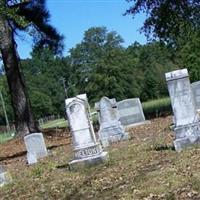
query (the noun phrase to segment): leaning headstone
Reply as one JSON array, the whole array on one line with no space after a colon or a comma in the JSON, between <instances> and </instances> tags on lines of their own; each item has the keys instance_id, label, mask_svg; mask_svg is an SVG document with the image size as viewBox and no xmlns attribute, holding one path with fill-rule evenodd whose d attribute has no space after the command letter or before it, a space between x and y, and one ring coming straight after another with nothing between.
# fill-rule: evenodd
<instances>
[{"instance_id":1,"label":"leaning headstone","mask_svg":"<svg viewBox=\"0 0 200 200\"><path fill-rule=\"evenodd\" d=\"M193 82L191 85L192 90L194 98L195 105L197 110L200 110L200 81L196 81L198 82Z\"/></svg>"},{"instance_id":2,"label":"leaning headstone","mask_svg":"<svg viewBox=\"0 0 200 200\"><path fill-rule=\"evenodd\" d=\"M108 146L111 143L116 142L121 140L125 140L129 138L128 133L126 133L124 129L119 120L119 113L117 108L117 104L115 99L110 99L106 97L103 97L99 102L95 104L95 107L98 113L99 125L100 123L99 137L101 142L104 147Z\"/></svg>"},{"instance_id":3,"label":"leaning headstone","mask_svg":"<svg viewBox=\"0 0 200 200\"><path fill-rule=\"evenodd\" d=\"M146 123L145 118L143 111L143 109L139 98L134 98L132 99L126 99L121 101L117 103L118 111L119 109L120 120L123 126L130 127L128 126L133 126L141 124Z\"/></svg>"},{"instance_id":4,"label":"leaning headstone","mask_svg":"<svg viewBox=\"0 0 200 200\"><path fill-rule=\"evenodd\" d=\"M12 179L11 178L10 174L7 172L3 166L0 166L0 187L4 186L6 184L10 183Z\"/></svg>"},{"instance_id":5,"label":"leaning headstone","mask_svg":"<svg viewBox=\"0 0 200 200\"><path fill-rule=\"evenodd\" d=\"M170 96L172 107L174 115L175 129L174 127L175 135L176 139L175 137L174 145L176 150L179 151L186 147L196 143L199 143L200 139L200 126L198 114L197 114L195 105L193 95L191 88L189 77L187 69L181 69L183 70L178 70L170 72L165 74L166 79Z\"/></svg>"},{"instance_id":6,"label":"leaning headstone","mask_svg":"<svg viewBox=\"0 0 200 200\"><path fill-rule=\"evenodd\" d=\"M106 161L108 158L108 153L104 151L103 150L101 145L97 142L93 127L90 116L88 103L86 95L78 95L77 97L71 98L65 100L65 104L68 121L70 128L71 131L73 144L74 158L69 164L70 168L72 169L81 166L99 163L99 162Z\"/></svg>"},{"instance_id":7,"label":"leaning headstone","mask_svg":"<svg viewBox=\"0 0 200 200\"><path fill-rule=\"evenodd\" d=\"M33 133L24 137L25 144L27 151L27 156L28 164L32 164L36 163L38 159L46 157L48 154L44 139L42 133Z\"/></svg>"}]
</instances>

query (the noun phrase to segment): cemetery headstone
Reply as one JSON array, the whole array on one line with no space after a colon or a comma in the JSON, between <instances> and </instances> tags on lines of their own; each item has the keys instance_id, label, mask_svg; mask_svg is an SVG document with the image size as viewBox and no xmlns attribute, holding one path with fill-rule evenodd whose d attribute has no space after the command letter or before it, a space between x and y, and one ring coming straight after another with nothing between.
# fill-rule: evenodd
<instances>
[{"instance_id":1,"label":"cemetery headstone","mask_svg":"<svg viewBox=\"0 0 200 200\"><path fill-rule=\"evenodd\" d=\"M191 85L192 90L194 98L195 105L197 110L200 110L200 81L196 81L198 82L193 82Z\"/></svg>"},{"instance_id":2,"label":"cemetery headstone","mask_svg":"<svg viewBox=\"0 0 200 200\"><path fill-rule=\"evenodd\" d=\"M12 180L11 176L10 175L5 169L3 166L0 166L0 187L4 186L6 184L11 182Z\"/></svg>"},{"instance_id":3,"label":"cemetery headstone","mask_svg":"<svg viewBox=\"0 0 200 200\"><path fill-rule=\"evenodd\" d=\"M27 156L28 164L32 164L37 162L38 159L46 157L48 154L44 139L42 133L33 133L24 137L25 144L27 151Z\"/></svg>"},{"instance_id":4,"label":"cemetery headstone","mask_svg":"<svg viewBox=\"0 0 200 200\"><path fill-rule=\"evenodd\" d=\"M120 120L123 126L133 126L141 124L146 123L145 118L143 111L143 109L139 98L133 98L131 99L126 99L121 101L117 103L118 111L119 109Z\"/></svg>"},{"instance_id":5,"label":"cemetery headstone","mask_svg":"<svg viewBox=\"0 0 200 200\"><path fill-rule=\"evenodd\" d=\"M99 137L101 142L104 147L108 146L110 142L111 143L116 142L121 140L125 140L129 138L129 135L125 131L119 120L119 113L117 108L117 104L115 99L110 99L106 97L103 97L99 102L95 104L95 107L98 113L99 125L100 123Z\"/></svg>"},{"instance_id":6,"label":"cemetery headstone","mask_svg":"<svg viewBox=\"0 0 200 200\"><path fill-rule=\"evenodd\" d=\"M198 114L197 114L195 105L193 95L191 88L189 77L187 69L181 69L183 70L178 70L166 73L165 75L167 83L173 111L174 115L175 128L174 129L176 138L174 142L175 150L180 151L184 148L193 144L198 143L199 143L200 139L200 126Z\"/></svg>"},{"instance_id":7,"label":"cemetery headstone","mask_svg":"<svg viewBox=\"0 0 200 200\"><path fill-rule=\"evenodd\" d=\"M103 150L101 145L97 142L93 127L91 120L91 117L89 111L89 106L86 95L78 95L77 97L71 98L65 100L65 104L68 121L70 128L71 131L73 144L74 158L69 164L70 168L72 169L81 166L87 165L94 164L105 161L108 159L108 153L104 151Z\"/></svg>"}]
</instances>

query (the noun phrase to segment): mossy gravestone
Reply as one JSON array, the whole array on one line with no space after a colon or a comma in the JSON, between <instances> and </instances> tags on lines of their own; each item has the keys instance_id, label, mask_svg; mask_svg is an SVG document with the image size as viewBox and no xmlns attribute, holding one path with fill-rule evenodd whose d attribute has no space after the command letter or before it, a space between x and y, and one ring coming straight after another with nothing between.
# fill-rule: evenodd
<instances>
[{"instance_id":1,"label":"mossy gravestone","mask_svg":"<svg viewBox=\"0 0 200 200\"><path fill-rule=\"evenodd\" d=\"M165 74L166 78L172 106L173 111L174 115L175 129L174 128L176 138L175 139L174 144L176 151L180 151L184 148L196 143L199 143L200 139L200 125L199 118L197 113L193 95L187 69L181 69L183 70L178 70L170 72Z\"/></svg>"},{"instance_id":2,"label":"mossy gravestone","mask_svg":"<svg viewBox=\"0 0 200 200\"><path fill-rule=\"evenodd\" d=\"M82 166L95 164L100 162L105 161L108 159L108 153L104 151L103 150L101 145L97 142L93 127L90 116L89 110L89 106L87 98L85 94L83 95L79 95L73 98L66 99L65 102L67 116L70 127L73 142L74 160L73 160L69 163L70 169L73 169Z\"/></svg>"}]
</instances>

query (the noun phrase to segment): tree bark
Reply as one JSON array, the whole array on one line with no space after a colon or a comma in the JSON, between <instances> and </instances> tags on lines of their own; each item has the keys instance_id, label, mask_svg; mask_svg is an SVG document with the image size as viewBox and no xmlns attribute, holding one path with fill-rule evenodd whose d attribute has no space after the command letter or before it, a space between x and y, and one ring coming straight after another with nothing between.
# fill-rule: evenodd
<instances>
[{"instance_id":1,"label":"tree bark","mask_svg":"<svg viewBox=\"0 0 200 200\"><path fill-rule=\"evenodd\" d=\"M5 68L9 89L11 96L12 106L14 111L15 117L15 123L17 134L17 136L24 136L31 133L39 131L39 127L34 118L31 110L31 106L26 90L25 81L24 81L22 72L20 70L20 60L17 53L15 39L14 41L14 36L12 27L10 25L8 20L1 16L0 17L0 49L2 56L3 61Z\"/></svg>"}]
</instances>

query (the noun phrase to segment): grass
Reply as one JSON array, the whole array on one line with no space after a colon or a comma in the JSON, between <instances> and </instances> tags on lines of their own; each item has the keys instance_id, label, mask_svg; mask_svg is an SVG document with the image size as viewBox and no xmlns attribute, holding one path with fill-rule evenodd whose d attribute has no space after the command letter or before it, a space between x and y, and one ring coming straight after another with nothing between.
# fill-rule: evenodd
<instances>
[{"instance_id":1,"label":"grass","mask_svg":"<svg viewBox=\"0 0 200 200\"><path fill-rule=\"evenodd\" d=\"M98 200L103 199L140 200L172 200L179 199L183 200L200 199L200 146L196 146L178 153L171 149L160 150L156 150L157 147L165 143L165 138L170 132L169 125L171 120L159 119L155 119L151 124L134 128L129 131L132 136L131 140L112 145L106 150L109 152L110 162L76 171L69 171L66 164L74 157L69 145L64 146L54 149L49 157L43 160L37 164L32 166L24 166L25 159L19 160L17 164L15 159L12 164L9 161L9 166L14 166L9 170L13 178L13 182L0 190L1 199L46 199L50 200L59 199L79 200L84 199Z\"/></svg>"},{"instance_id":2,"label":"grass","mask_svg":"<svg viewBox=\"0 0 200 200\"><path fill-rule=\"evenodd\" d=\"M58 127L59 128L67 127L68 125L67 119L66 121L64 118L62 118L60 119L52 120L45 123L41 125L40 125L42 129L54 128ZM98 123L97 115L93 115L92 117L93 119L93 123L96 124Z\"/></svg>"},{"instance_id":3,"label":"grass","mask_svg":"<svg viewBox=\"0 0 200 200\"><path fill-rule=\"evenodd\" d=\"M158 100L152 100L147 102L143 102L142 105L144 113L147 118L158 117L167 115L171 114L172 110L171 107L171 103L170 98L166 97L167 98L156 99Z\"/></svg>"},{"instance_id":4,"label":"grass","mask_svg":"<svg viewBox=\"0 0 200 200\"><path fill-rule=\"evenodd\" d=\"M63 127L67 127L67 121L63 118L59 119L57 119L55 120L49 121L41 125L41 127L42 129L53 128L57 127L62 128Z\"/></svg>"},{"instance_id":5,"label":"grass","mask_svg":"<svg viewBox=\"0 0 200 200\"><path fill-rule=\"evenodd\" d=\"M14 132L3 132L5 133L0 133L0 144L5 142L13 138L12 133Z\"/></svg>"}]
</instances>

